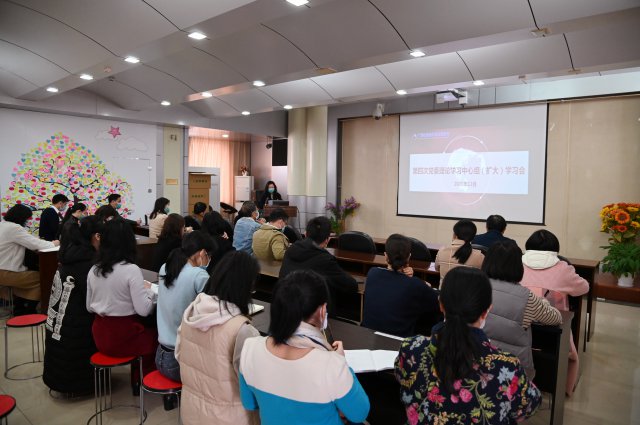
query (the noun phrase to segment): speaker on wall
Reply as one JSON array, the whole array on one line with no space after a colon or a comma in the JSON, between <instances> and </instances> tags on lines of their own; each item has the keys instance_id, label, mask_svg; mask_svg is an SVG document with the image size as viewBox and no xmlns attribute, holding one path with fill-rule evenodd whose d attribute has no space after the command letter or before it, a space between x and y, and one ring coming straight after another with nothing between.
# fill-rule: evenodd
<instances>
[{"instance_id":1,"label":"speaker on wall","mask_svg":"<svg viewBox=\"0 0 640 425\"><path fill-rule=\"evenodd\" d=\"M277 139L273 139L272 144L273 144L272 151L272 166L287 166L287 138L279 138Z\"/></svg>"}]
</instances>

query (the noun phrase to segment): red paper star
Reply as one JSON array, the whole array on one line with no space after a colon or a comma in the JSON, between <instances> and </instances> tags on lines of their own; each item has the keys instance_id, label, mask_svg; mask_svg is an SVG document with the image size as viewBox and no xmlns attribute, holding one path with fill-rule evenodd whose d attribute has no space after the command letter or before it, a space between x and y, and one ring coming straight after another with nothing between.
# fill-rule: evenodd
<instances>
[{"instance_id":1,"label":"red paper star","mask_svg":"<svg viewBox=\"0 0 640 425\"><path fill-rule=\"evenodd\" d=\"M112 135L114 139L118 136L121 135L119 127L115 127L111 126L109 131L107 133Z\"/></svg>"}]
</instances>

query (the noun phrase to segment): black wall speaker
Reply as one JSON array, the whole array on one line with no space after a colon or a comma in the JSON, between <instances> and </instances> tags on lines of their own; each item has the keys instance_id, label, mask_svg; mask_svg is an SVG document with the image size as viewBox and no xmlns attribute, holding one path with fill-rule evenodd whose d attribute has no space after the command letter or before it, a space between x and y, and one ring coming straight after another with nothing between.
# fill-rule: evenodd
<instances>
[{"instance_id":1,"label":"black wall speaker","mask_svg":"<svg viewBox=\"0 0 640 425\"><path fill-rule=\"evenodd\" d=\"M272 151L272 166L287 166L287 138L280 138L278 139L273 139L272 144L273 144Z\"/></svg>"}]
</instances>

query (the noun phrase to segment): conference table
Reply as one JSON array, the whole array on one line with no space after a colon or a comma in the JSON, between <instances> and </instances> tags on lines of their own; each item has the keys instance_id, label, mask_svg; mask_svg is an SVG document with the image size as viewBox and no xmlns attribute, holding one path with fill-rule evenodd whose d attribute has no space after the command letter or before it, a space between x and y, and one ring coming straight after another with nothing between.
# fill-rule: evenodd
<instances>
[{"instance_id":1,"label":"conference table","mask_svg":"<svg viewBox=\"0 0 640 425\"><path fill-rule=\"evenodd\" d=\"M551 408L549 424L554 425L562 425L563 421L565 394L565 386L568 362L570 325L573 316L573 312L561 312L563 324L559 326L532 325L532 343L534 364L537 371L534 381L540 390L551 394ZM342 341L345 350L361 349L398 351L401 344L401 339L376 332L370 329L347 322L330 318L328 322L334 339ZM263 306L264 310L252 315L252 324L263 336L268 334L270 315L270 303L253 299L253 303ZM372 410L379 403L391 403L390 409L400 409L394 417L403 417L404 411L399 401L399 388L396 382L386 379L384 384L393 386L385 393L392 394L391 399L372 399ZM383 423L387 425L394 425L387 421L378 421L370 415L369 420L370 424ZM363 384L368 393L376 388L369 388ZM373 375L369 373L361 375Z\"/></svg>"},{"instance_id":2,"label":"conference table","mask_svg":"<svg viewBox=\"0 0 640 425\"><path fill-rule=\"evenodd\" d=\"M37 252L38 253L40 276L41 300L40 298L41 310L46 315L54 277L58 267L58 247ZM143 269L151 269L152 267L154 248L158 240L143 236L136 236L137 248L137 259L136 264Z\"/></svg>"}]
</instances>

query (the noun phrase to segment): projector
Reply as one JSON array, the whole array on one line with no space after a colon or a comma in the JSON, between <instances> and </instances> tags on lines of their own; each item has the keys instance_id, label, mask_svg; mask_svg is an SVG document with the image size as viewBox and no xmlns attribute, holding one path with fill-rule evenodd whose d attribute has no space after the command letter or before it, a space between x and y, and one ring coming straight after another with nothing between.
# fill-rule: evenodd
<instances>
[{"instance_id":1,"label":"projector","mask_svg":"<svg viewBox=\"0 0 640 425\"><path fill-rule=\"evenodd\" d=\"M453 89L449 89L449 90L437 92L436 95L436 103L440 104L442 103L454 101L458 100L460 104L466 104L467 96L467 91L463 90Z\"/></svg>"}]
</instances>

